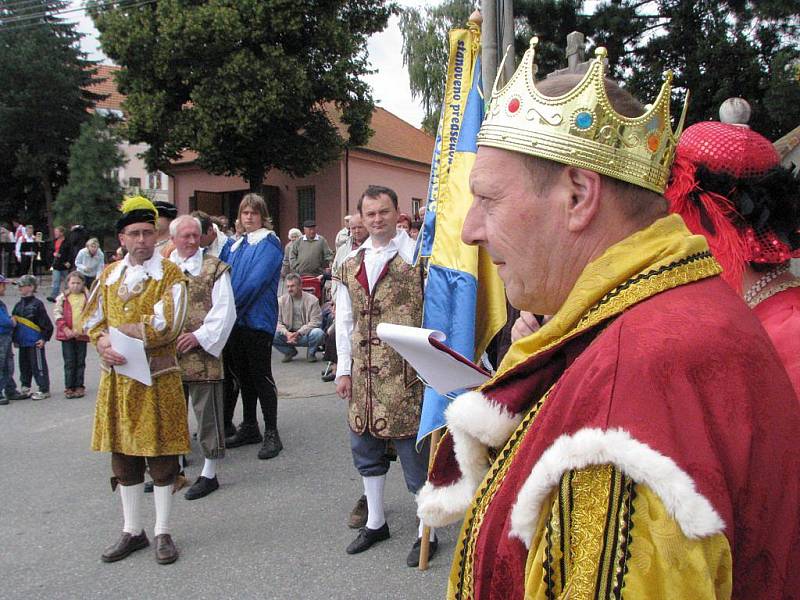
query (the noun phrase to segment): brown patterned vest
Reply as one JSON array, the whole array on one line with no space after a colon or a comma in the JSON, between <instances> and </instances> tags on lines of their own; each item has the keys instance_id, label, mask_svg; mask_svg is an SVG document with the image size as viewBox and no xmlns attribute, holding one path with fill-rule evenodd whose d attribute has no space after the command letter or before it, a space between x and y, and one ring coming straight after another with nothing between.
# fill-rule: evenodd
<instances>
[{"instance_id":1,"label":"brown patterned vest","mask_svg":"<svg viewBox=\"0 0 800 600\"><path fill-rule=\"evenodd\" d=\"M203 259L201 271L197 277L184 273L188 279L188 305L187 316L183 332L193 332L202 326L204 320L212 305L212 292L214 284L230 267L225 263L207 253ZM199 346L180 356L179 361L182 371L182 378L184 382L220 381L224 378L221 358L216 358Z\"/></svg>"},{"instance_id":2,"label":"brown patterned vest","mask_svg":"<svg viewBox=\"0 0 800 600\"><path fill-rule=\"evenodd\" d=\"M370 295L363 260L364 252L360 252L342 264L342 283L347 286L352 302L352 311L355 324L352 340L352 394L349 404L348 418L351 429L359 435L366 431L379 438L406 438L416 436L419 426L423 388L411 366L389 346L378 338L375 331L378 324L384 322L418 327L422 324L423 291L421 267L407 264L397 255L389 261Z\"/></svg>"}]
</instances>

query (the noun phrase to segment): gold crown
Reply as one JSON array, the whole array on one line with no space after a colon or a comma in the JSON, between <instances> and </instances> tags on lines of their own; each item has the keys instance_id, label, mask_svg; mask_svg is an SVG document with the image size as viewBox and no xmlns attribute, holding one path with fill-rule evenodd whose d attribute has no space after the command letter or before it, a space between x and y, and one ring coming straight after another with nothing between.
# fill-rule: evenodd
<instances>
[{"instance_id":1,"label":"gold crown","mask_svg":"<svg viewBox=\"0 0 800 600\"><path fill-rule=\"evenodd\" d=\"M688 103L688 95L677 129L673 132L670 121L671 70L664 74L665 80L657 99L641 117L631 118L620 115L612 106L604 87L606 48L598 47L585 75L576 87L564 95L550 98L539 93L534 82L534 55L538 38L533 37L519 67L507 84L499 91L495 83L488 109L477 139L478 145L495 147L547 159L590 170L643 187L661 194L665 189L679 136L682 130Z\"/></svg>"}]
</instances>

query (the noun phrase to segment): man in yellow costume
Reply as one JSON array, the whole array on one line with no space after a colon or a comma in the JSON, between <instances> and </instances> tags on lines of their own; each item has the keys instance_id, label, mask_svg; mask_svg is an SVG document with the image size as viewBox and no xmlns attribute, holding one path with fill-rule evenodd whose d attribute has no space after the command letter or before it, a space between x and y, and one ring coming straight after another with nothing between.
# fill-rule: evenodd
<instances>
[{"instance_id":1,"label":"man in yellow costume","mask_svg":"<svg viewBox=\"0 0 800 600\"><path fill-rule=\"evenodd\" d=\"M463 519L449 581L449 598L511 599L628 599L795 598L800 590L800 454L796 440L800 419L792 387L766 334L744 304L719 277L720 269L702 236L691 235L678 215L669 216L663 195L682 121L674 132L670 123L670 74L658 97L646 109L605 76L605 49L599 48L585 75L564 75L533 82L535 38L516 73L503 89L494 91L478 140L479 148L470 180L474 201L463 226L462 240L485 247L497 265L511 303L519 309L554 317L536 332L514 343L494 377L480 389L460 395L447 410L448 433L442 437L428 481L418 496L419 514L426 524L441 526Z\"/></svg>"},{"instance_id":2,"label":"man in yellow costume","mask_svg":"<svg viewBox=\"0 0 800 600\"><path fill-rule=\"evenodd\" d=\"M190 452L186 406L181 383L181 372L176 355L176 340L183 328L186 311L186 280L178 267L155 251L157 210L147 198L139 197L126 199L116 226L120 241L129 251L124 259L107 267L96 284L84 310L85 328L100 355L102 372L98 392L92 441L92 450L112 453L112 490L119 486L124 518L123 533L117 542L105 550L101 557L104 562L115 562L150 544L142 526L141 506L144 495L144 473L147 466L153 479L156 510L155 538L157 563L168 564L178 559L178 553L170 534L169 519L174 489L179 471L178 456ZM112 348L109 334L112 328L144 342L153 384L147 385L117 372L115 368L126 363L126 359Z\"/></svg>"}]
</instances>

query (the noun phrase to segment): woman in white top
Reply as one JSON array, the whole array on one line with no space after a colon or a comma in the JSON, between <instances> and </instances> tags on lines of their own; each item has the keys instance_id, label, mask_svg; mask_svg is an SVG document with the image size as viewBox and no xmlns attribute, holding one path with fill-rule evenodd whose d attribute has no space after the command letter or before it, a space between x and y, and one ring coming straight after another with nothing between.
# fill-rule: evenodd
<instances>
[{"instance_id":1,"label":"woman in white top","mask_svg":"<svg viewBox=\"0 0 800 600\"><path fill-rule=\"evenodd\" d=\"M75 268L85 279L87 289L91 289L92 284L105 267L104 254L99 249L99 242L97 238L91 238L86 242L86 247L80 250L77 255L75 261Z\"/></svg>"}]
</instances>

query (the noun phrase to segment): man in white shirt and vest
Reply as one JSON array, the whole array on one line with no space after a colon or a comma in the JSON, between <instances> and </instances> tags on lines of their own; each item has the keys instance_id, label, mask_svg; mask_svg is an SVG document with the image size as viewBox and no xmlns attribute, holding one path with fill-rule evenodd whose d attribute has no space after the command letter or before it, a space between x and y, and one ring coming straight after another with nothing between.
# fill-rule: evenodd
<instances>
[{"instance_id":1,"label":"man in white shirt and vest","mask_svg":"<svg viewBox=\"0 0 800 600\"><path fill-rule=\"evenodd\" d=\"M349 555L362 552L390 536L384 513L383 492L388 469L387 444L391 441L400 459L408 489L413 495L423 486L427 475L428 443L422 444L418 452L416 447L423 388L412 368L396 352L377 337L375 330L380 321L418 327L422 323L423 280L421 267L413 265L414 242L405 231L397 231L398 201L394 190L378 186L369 186L358 202L358 209L370 237L347 257L341 267L341 281L336 294L336 337L339 360L337 374L337 393L348 402L351 449L355 466L362 477L368 510L366 526L361 528L358 537L346 548ZM418 566L421 540L419 536L406 559L409 566ZM431 556L436 550L435 536L432 531Z\"/></svg>"}]
</instances>

